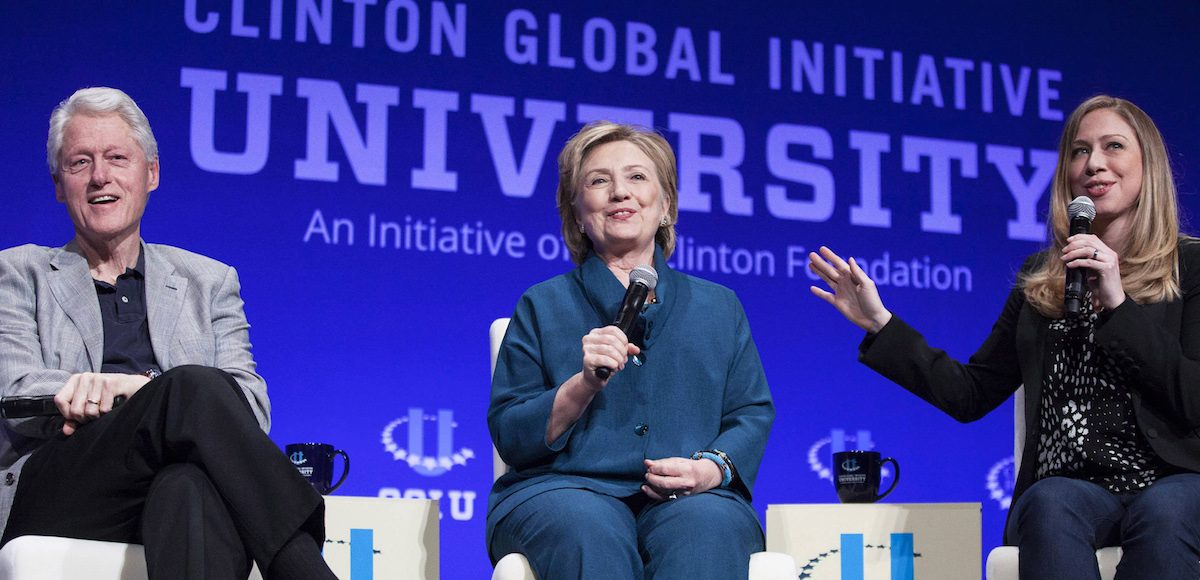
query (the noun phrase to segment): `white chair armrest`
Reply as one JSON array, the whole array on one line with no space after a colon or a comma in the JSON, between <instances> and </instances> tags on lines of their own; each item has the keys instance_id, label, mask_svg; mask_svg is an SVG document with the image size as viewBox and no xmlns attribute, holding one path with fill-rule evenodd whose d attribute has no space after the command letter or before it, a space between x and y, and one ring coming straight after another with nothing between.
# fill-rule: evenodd
<instances>
[{"instance_id":1,"label":"white chair armrest","mask_svg":"<svg viewBox=\"0 0 1200 580\"><path fill-rule=\"evenodd\" d=\"M776 552L761 552L752 554L749 565L749 580L794 580L798 575L794 559L789 555ZM513 553L507 555L497 563L492 576L492 580L537 580L527 560L522 554Z\"/></svg>"},{"instance_id":2,"label":"white chair armrest","mask_svg":"<svg viewBox=\"0 0 1200 580\"><path fill-rule=\"evenodd\" d=\"M496 565L493 572L492 580L537 580L525 556L519 553L510 553L502 558Z\"/></svg>"},{"instance_id":3,"label":"white chair armrest","mask_svg":"<svg viewBox=\"0 0 1200 580\"><path fill-rule=\"evenodd\" d=\"M749 566L749 580L795 580L798 574L795 562L793 557L784 553L763 551L751 555Z\"/></svg>"},{"instance_id":4,"label":"white chair armrest","mask_svg":"<svg viewBox=\"0 0 1200 580\"><path fill-rule=\"evenodd\" d=\"M986 566L986 580L1018 580L1019 551L1017 547L1009 546L1002 546L994 549L988 555ZM1096 551L1096 557L1100 574L1101 580L1113 580L1117 567L1122 555L1122 549L1118 547L1107 547Z\"/></svg>"},{"instance_id":5,"label":"white chair armrest","mask_svg":"<svg viewBox=\"0 0 1200 580\"><path fill-rule=\"evenodd\" d=\"M1013 546L1002 546L992 549L987 558L985 568L985 580L1018 580L1019 549Z\"/></svg>"}]
</instances>

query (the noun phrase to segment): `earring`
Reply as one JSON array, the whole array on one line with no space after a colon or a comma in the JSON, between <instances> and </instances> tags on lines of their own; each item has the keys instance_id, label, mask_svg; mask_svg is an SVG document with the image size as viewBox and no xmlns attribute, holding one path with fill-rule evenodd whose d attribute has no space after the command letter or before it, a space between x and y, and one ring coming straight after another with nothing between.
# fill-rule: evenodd
<instances>
[{"instance_id":1,"label":"earring","mask_svg":"<svg viewBox=\"0 0 1200 580\"><path fill-rule=\"evenodd\" d=\"M661 219L660 223L660 227L667 227L669 224L667 219L665 216Z\"/></svg>"},{"instance_id":2,"label":"earring","mask_svg":"<svg viewBox=\"0 0 1200 580\"><path fill-rule=\"evenodd\" d=\"M585 233L585 229L583 225L584 224L578 224L578 229L581 234Z\"/></svg>"}]
</instances>

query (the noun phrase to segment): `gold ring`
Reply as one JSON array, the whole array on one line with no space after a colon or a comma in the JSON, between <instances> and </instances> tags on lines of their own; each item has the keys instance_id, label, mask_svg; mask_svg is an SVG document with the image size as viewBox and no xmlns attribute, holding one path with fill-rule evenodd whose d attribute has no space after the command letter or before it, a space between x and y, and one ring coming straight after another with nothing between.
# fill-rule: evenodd
<instances>
[{"instance_id":1,"label":"gold ring","mask_svg":"<svg viewBox=\"0 0 1200 580\"><path fill-rule=\"evenodd\" d=\"M100 402L95 400L87 399L86 402L90 404L93 404L99 406L100 404Z\"/></svg>"}]
</instances>

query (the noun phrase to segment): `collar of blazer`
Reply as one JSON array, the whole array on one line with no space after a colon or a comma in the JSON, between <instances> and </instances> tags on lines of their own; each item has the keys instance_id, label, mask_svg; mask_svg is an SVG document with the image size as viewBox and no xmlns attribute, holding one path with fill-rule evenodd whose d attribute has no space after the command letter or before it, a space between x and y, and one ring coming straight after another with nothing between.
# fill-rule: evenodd
<instances>
[{"instance_id":1,"label":"collar of blazer","mask_svg":"<svg viewBox=\"0 0 1200 580\"><path fill-rule=\"evenodd\" d=\"M100 372L103 360L103 325L93 281L86 259L76 242L72 241L51 257L50 288L58 305L75 326L81 335L93 372ZM188 282L187 278L177 275L175 267L159 249L142 241L141 250L145 254L147 316L153 351L160 366L165 370L173 366L168 358L176 323L182 308Z\"/></svg>"}]
</instances>

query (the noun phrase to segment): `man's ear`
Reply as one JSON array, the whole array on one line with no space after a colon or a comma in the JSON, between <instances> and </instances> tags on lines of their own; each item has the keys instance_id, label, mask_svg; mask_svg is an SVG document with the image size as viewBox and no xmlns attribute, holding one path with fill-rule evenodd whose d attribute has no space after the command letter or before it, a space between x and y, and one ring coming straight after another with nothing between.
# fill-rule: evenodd
<instances>
[{"instance_id":1,"label":"man's ear","mask_svg":"<svg viewBox=\"0 0 1200 580\"><path fill-rule=\"evenodd\" d=\"M65 203L66 198L59 173L54 172L50 174L54 187L56 200L60 203Z\"/></svg>"},{"instance_id":2,"label":"man's ear","mask_svg":"<svg viewBox=\"0 0 1200 580\"><path fill-rule=\"evenodd\" d=\"M147 193L154 191L158 188L159 184L160 168L159 160L157 158L148 164L148 182Z\"/></svg>"}]
</instances>

